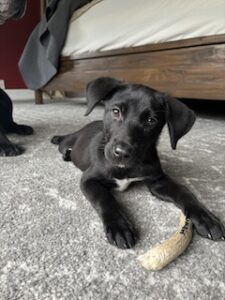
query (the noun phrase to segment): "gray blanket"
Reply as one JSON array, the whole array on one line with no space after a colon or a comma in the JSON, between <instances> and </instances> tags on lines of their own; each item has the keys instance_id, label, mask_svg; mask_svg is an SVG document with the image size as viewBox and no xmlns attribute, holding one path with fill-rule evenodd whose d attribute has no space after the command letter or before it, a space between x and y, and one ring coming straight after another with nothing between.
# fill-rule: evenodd
<instances>
[{"instance_id":1,"label":"gray blanket","mask_svg":"<svg viewBox=\"0 0 225 300\"><path fill-rule=\"evenodd\" d=\"M36 90L44 86L57 72L60 54L65 41L69 20L74 10L75 10L92 1L93 0L52 0L48 6L44 15L40 23L36 27L29 38L21 57L19 63L20 72L28 88Z\"/></svg>"}]
</instances>

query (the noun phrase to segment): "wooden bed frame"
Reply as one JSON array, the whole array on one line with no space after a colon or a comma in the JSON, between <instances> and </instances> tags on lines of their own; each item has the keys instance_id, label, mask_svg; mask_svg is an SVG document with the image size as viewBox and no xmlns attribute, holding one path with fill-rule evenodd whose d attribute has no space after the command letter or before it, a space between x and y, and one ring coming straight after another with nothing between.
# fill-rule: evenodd
<instances>
[{"instance_id":1,"label":"wooden bed frame","mask_svg":"<svg viewBox=\"0 0 225 300\"><path fill-rule=\"evenodd\" d=\"M85 87L89 81L101 76L108 76L126 80L131 82L144 84L163 92L167 92L178 98L207 99L214 100L225 100L225 34L214 36L204 37L137 47L103 52L86 53L72 58L68 57L62 57L60 61L58 73L49 83L40 90L36 91L36 97L35 102L39 104L43 103L42 92L56 90L73 92L78 96L84 95Z\"/></svg>"}]
</instances>

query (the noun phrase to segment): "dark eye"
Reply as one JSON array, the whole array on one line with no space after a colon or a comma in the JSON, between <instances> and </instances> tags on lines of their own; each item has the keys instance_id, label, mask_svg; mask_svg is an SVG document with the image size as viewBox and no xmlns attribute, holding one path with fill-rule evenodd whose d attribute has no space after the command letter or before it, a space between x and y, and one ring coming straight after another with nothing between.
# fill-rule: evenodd
<instances>
[{"instance_id":1,"label":"dark eye","mask_svg":"<svg viewBox=\"0 0 225 300\"><path fill-rule=\"evenodd\" d=\"M116 107L112 109L112 114L114 118L119 118L121 114L119 108Z\"/></svg>"},{"instance_id":2,"label":"dark eye","mask_svg":"<svg viewBox=\"0 0 225 300\"><path fill-rule=\"evenodd\" d=\"M156 120L154 118L150 117L148 117L147 122L150 124L152 124L156 122Z\"/></svg>"},{"instance_id":3,"label":"dark eye","mask_svg":"<svg viewBox=\"0 0 225 300\"><path fill-rule=\"evenodd\" d=\"M157 119L153 117L149 116L146 121L147 121L145 125L149 126L154 125L157 121Z\"/></svg>"}]
</instances>

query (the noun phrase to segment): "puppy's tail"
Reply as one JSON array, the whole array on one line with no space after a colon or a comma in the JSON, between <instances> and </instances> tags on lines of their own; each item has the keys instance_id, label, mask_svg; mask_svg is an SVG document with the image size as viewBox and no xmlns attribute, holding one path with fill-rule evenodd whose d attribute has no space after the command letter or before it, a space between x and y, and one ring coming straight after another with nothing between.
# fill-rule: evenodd
<instances>
[{"instance_id":1,"label":"puppy's tail","mask_svg":"<svg viewBox=\"0 0 225 300\"><path fill-rule=\"evenodd\" d=\"M51 139L51 143L57 145L59 145L60 144L64 137L65 136L55 136Z\"/></svg>"}]
</instances>

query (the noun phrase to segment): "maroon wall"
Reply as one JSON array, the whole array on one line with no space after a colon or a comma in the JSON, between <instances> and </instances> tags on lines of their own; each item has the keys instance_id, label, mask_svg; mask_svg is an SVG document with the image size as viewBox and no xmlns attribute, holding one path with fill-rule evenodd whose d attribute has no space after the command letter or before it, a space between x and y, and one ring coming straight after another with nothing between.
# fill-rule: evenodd
<instances>
[{"instance_id":1,"label":"maroon wall","mask_svg":"<svg viewBox=\"0 0 225 300\"><path fill-rule=\"evenodd\" d=\"M29 36L32 30L40 19L40 1L34 0L28 0L26 13L22 19L16 21L12 20L7 20L4 25L0 25L0 79L5 79L5 84L7 89L13 89L26 88L20 74L18 67L18 62L24 47Z\"/></svg>"}]
</instances>

